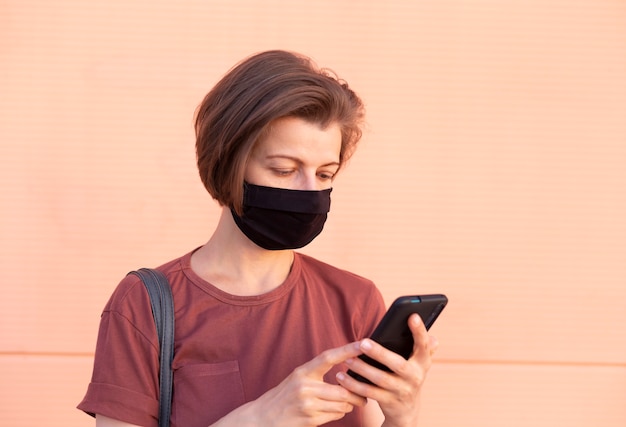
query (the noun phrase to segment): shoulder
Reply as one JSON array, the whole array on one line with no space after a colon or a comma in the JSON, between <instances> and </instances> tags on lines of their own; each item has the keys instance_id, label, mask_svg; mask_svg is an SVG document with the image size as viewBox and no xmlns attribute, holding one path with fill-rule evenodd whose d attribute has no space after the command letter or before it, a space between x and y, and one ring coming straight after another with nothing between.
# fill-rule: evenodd
<instances>
[{"instance_id":1,"label":"shoulder","mask_svg":"<svg viewBox=\"0 0 626 427\"><path fill-rule=\"evenodd\" d=\"M382 300L381 294L372 280L344 269L329 264L307 255L296 253L296 259L299 264L301 274L305 279L309 279L321 285L327 291L347 295L352 299L357 298L369 299L373 297L377 300Z\"/></svg>"},{"instance_id":2,"label":"shoulder","mask_svg":"<svg viewBox=\"0 0 626 427\"><path fill-rule=\"evenodd\" d=\"M139 269L140 268L130 271L121 280L113 292L106 306L104 311L110 311L128 315L140 313L145 313L144 307L149 307L150 303L148 294L144 285L139 276L131 273ZM185 256L177 258L155 268L166 276L171 285L177 274L181 273L181 260L185 258Z\"/></svg>"},{"instance_id":3,"label":"shoulder","mask_svg":"<svg viewBox=\"0 0 626 427\"><path fill-rule=\"evenodd\" d=\"M369 279L344 269L342 269L312 257L301 253L296 253L296 260L301 264L303 272L308 272L329 278L338 278L352 282L368 286L374 286L374 283Z\"/></svg>"}]
</instances>

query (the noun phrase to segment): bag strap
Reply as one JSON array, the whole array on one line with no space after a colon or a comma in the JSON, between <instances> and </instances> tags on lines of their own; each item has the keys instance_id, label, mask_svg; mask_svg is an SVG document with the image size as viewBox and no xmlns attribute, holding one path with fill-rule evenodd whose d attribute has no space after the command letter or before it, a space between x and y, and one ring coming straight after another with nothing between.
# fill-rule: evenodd
<instances>
[{"instance_id":1,"label":"bag strap","mask_svg":"<svg viewBox=\"0 0 626 427\"><path fill-rule=\"evenodd\" d=\"M174 351L174 309L172 292L168 281L164 274L157 270L145 268L140 269L129 273L138 276L144 284L148 292L151 301L152 311L157 331L160 347L160 371L159 375L160 387L159 412L159 427L169 427L170 423L172 392L172 383L173 375L171 367Z\"/></svg>"}]
</instances>

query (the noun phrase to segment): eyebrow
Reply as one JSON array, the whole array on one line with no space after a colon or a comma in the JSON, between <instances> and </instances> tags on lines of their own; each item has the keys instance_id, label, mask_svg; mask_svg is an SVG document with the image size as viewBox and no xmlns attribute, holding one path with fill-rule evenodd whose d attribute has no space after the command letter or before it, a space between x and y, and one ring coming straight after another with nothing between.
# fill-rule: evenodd
<instances>
[{"instance_id":1,"label":"eyebrow","mask_svg":"<svg viewBox=\"0 0 626 427\"><path fill-rule=\"evenodd\" d=\"M287 155L283 155L277 154L279 155L270 155L266 156L266 159L274 159L278 158L291 160L297 163L302 164L303 162L298 158L291 156ZM321 167L335 166L339 167L341 163L337 162L332 162L325 164L321 165Z\"/></svg>"}]
</instances>

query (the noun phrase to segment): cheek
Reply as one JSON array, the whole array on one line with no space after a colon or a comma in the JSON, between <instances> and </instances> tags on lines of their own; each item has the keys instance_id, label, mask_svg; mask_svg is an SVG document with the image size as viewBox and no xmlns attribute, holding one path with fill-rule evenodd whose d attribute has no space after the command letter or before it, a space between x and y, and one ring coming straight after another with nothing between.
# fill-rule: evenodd
<instances>
[{"instance_id":1,"label":"cheek","mask_svg":"<svg viewBox=\"0 0 626 427\"><path fill-rule=\"evenodd\" d=\"M254 174L250 172L249 168L245 170L244 177L244 181L252 183L252 181L254 178Z\"/></svg>"},{"instance_id":2,"label":"cheek","mask_svg":"<svg viewBox=\"0 0 626 427\"><path fill-rule=\"evenodd\" d=\"M261 169L259 165L251 159L246 166L244 170L244 180L251 183L256 184L256 180L260 179L261 175Z\"/></svg>"},{"instance_id":3,"label":"cheek","mask_svg":"<svg viewBox=\"0 0 626 427\"><path fill-rule=\"evenodd\" d=\"M251 184L265 186L275 186L273 178L268 172L259 166L253 164L249 164L245 171L244 176L245 181Z\"/></svg>"}]
</instances>

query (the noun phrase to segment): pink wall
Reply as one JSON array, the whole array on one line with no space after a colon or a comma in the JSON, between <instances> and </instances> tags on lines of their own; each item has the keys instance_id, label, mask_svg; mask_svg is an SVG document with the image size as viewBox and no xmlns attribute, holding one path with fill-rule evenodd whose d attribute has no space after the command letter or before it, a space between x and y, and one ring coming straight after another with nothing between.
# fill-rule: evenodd
<instances>
[{"instance_id":1,"label":"pink wall","mask_svg":"<svg viewBox=\"0 0 626 427\"><path fill-rule=\"evenodd\" d=\"M0 306L0 426L90 426L90 420L74 408L88 384L100 311L116 283L130 269L159 264L205 243L219 211L202 188L194 166L192 114L204 94L234 62L251 53L272 47L304 51L348 80L368 104L368 129L358 153L336 184L330 221L325 231L305 252L376 280L389 302L400 293L446 292L452 301L433 331L442 342L425 393L422 427L626 426L626 34L626 3L616 0L507 0L313 2L253 1L150 1L6 0L0 4L0 231L0 267L4 275Z\"/></svg>"}]
</instances>

